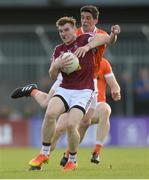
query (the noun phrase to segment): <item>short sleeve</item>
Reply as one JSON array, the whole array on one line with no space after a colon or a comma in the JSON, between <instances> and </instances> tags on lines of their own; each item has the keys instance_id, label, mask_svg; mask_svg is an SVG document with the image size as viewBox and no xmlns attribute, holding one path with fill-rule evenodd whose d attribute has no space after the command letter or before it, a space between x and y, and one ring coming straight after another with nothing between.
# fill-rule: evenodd
<instances>
[{"instance_id":1,"label":"short sleeve","mask_svg":"<svg viewBox=\"0 0 149 180\"><path fill-rule=\"evenodd\" d=\"M101 68L103 72L104 76L108 76L113 74L111 65L110 64L108 60L104 59L102 59L101 64Z\"/></svg>"}]
</instances>

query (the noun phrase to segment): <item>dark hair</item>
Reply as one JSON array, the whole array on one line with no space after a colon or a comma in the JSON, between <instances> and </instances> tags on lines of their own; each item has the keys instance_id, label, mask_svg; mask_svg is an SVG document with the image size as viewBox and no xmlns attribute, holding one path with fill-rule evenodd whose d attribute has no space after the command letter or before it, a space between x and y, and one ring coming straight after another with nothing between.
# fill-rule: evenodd
<instances>
[{"instance_id":1,"label":"dark hair","mask_svg":"<svg viewBox=\"0 0 149 180\"><path fill-rule=\"evenodd\" d=\"M98 8L95 6L91 5L87 5L82 7L81 6L80 13L84 12L88 12L91 13L94 19L98 19L99 13L100 15Z\"/></svg>"},{"instance_id":2,"label":"dark hair","mask_svg":"<svg viewBox=\"0 0 149 180\"><path fill-rule=\"evenodd\" d=\"M67 17L63 17L57 20L56 23L57 28L58 26L62 26L66 24L67 23L71 24L74 28L76 25L76 21L73 17L69 17L65 16Z\"/></svg>"}]
</instances>

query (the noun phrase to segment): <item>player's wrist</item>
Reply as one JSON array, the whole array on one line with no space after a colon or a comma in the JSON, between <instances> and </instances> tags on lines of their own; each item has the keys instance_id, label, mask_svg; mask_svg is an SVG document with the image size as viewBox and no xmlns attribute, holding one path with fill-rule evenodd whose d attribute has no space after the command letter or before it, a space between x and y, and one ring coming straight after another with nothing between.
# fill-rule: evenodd
<instances>
[{"instance_id":1,"label":"player's wrist","mask_svg":"<svg viewBox=\"0 0 149 180\"><path fill-rule=\"evenodd\" d=\"M85 45L88 47L88 52L91 48L92 50L92 46L89 44Z\"/></svg>"},{"instance_id":2,"label":"player's wrist","mask_svg":"<svg viewBox=\"0 0 149 180\"><path fill-rule=\"evenodd\" d=\"M56 69L60 69L61 68L61 64L57 61L55 61L54 65Z\"/></svg>"}]
</instances>

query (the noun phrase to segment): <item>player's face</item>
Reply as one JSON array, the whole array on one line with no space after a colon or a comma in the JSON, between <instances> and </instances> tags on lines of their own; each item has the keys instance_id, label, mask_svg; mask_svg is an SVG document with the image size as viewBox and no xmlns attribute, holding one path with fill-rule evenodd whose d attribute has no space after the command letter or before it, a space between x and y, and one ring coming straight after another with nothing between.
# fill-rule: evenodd
<instances>
[{"instance_id":1,"label":"player's face","mask_svg":"<svg viewBox=\"0 0 149 180\"><path fill-rule=\"evenodd\" d=\"M69 44L73 42L76 38L75 31L75 26L74 28L71 24L67 23L65 25L61 26L58 27L59 34L62 40L65 44Z\"/></svg>"},{"instance_id":2,"label":"player's face","mask_svg":"<svg viewBox=\"0 0 149 180\"><path fill-rule=\"evenodd\" d=\"M83 29L84 32L91 32L94 30L96 23L97 25L98 20L93 18L92 14L88 12L82 12L81 15L81 25Z\"/></svg>"}]
</instances>

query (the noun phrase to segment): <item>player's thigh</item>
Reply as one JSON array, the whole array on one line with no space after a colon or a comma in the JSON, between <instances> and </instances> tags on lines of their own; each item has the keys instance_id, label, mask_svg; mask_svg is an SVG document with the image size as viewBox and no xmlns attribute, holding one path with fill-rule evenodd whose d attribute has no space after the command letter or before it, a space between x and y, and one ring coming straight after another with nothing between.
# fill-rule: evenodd
<instances>
[{"instance_id":1,"label":"player's thigh","mask_svg":"<svg viewBox=\"0 0 149 180\"><path fill-rule=\"evenodd\" d=\"M63 102L59 97L55 96L56 97L52 97L49 102L47 107L46 114L47 115L52 116L52 115L57 118L58 118L60 114L64 113L65 111L66 110Z\"/></svg>"},{"instance_id":2,"label":"player's thigh","mask_svg":"<svg viewBox=\"0 0 149 180\"><path fill-rule=\"evenodd\" d=\"M85 125L90 125L91 123L91 117L93 116L95 109L91 108L89 108L89 109L80 122L81 127L83 125L87 126Z\"/></svg>"},{"instance_id":3,"label":"player's thigh","mask_svg":"<svg viewBox=\"0 0 149 180\"><path fill-rule=\"evenodd\" d=\"M53 96L56 90L60 85L62 81L62 76L60 72L59 74L56 81L54 83L51 88L45 101L45 104L49 104L48 103Z\"/></svg>"},{"instance_id":4,"label":"player's thigh","mask_svg":"<svg viewBox=\"0 0 149 180\"><path fill-rule=\"evenodd\" d=\"M70 126L71 128L74 127L78 127L80 122L82 119L84 115L84 112L81 110L77 108L74 108L70 109L70 110L68 114L68 118L67 125L68 129Z\"/></svg>"},{"instance_id":5,"label":"player's thigh","mask_svg":"<svg viewBox=\"0 0 149 180\"><path fill-rule=\"evenodd\" d=\"M45 93L45 98L43 102L43 106L46 107L47 107L49 102L53 95L55 91L52 89L51 88L48 94Z\"/></svg>"},{"instance_id":6,"label":"player's thigh","mask_svg":"<svg viewBox=\"0 0 149 180\"><path fill-rule=\"evenodd\" d=\"M83 125L90 125L91 123L91 119L93 115L96 108L97 103L96 96L95 92L94 91L92 97L91 101L90 106L87 112L83 118L80 123L81 125L85 124Z\"/></svg>"}]
</instances>

